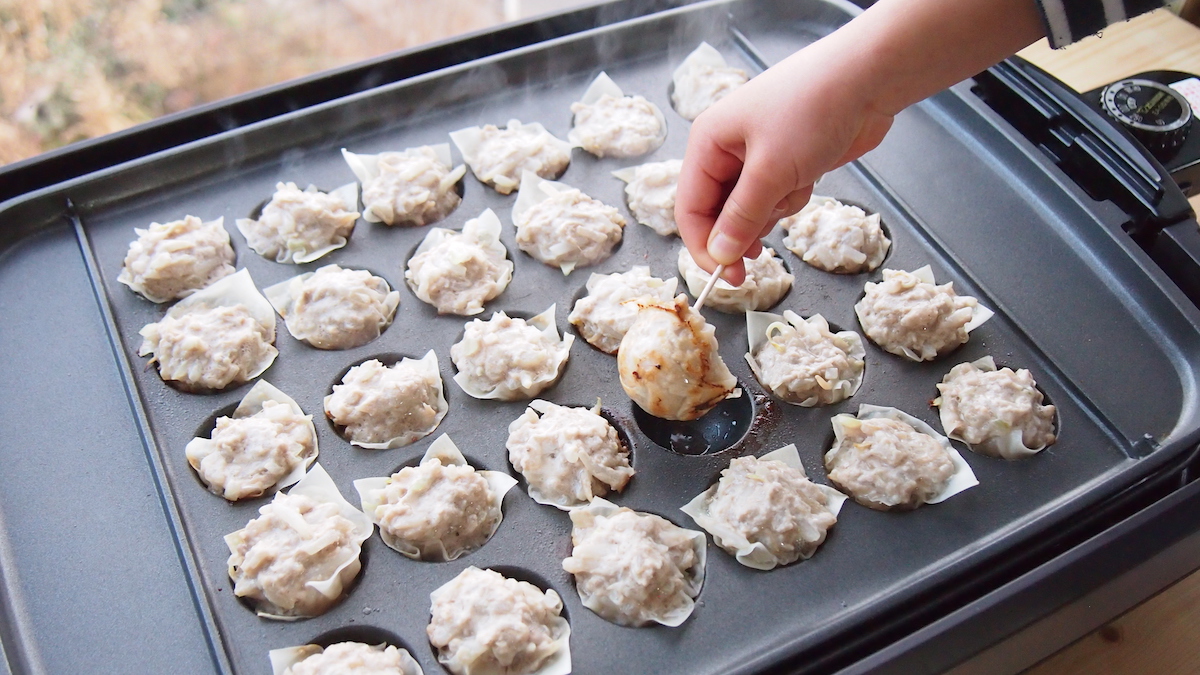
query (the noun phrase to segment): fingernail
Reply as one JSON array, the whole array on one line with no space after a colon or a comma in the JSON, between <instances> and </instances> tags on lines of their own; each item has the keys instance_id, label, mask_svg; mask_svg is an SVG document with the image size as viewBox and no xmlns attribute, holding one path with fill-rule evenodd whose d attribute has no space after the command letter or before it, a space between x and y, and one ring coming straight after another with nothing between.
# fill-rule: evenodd
<instances>
[{"instance_id":1,"label":"fingernail","mask_svg":"<svg viewBox=\"0 0 1200 675\"><path fill-rule=\"evenodd\" d=\"M736 240L723 232L718 232L708 244L707 250L709 254L717 263L726 265L734 263L741 257L744 246Z\"/></svg>"}]
</instances>

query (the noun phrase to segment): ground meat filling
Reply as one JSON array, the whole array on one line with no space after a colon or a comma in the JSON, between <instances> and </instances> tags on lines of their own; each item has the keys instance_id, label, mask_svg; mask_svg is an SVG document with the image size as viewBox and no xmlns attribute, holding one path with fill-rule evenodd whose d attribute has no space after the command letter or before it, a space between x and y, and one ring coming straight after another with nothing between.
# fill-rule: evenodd
<instances>
[{"instance_id":1,"label":"ground meat filling","mask_svg":"<svg viewBox=\"0 0 1200 675\"><path fill-rule=\"evenodd\" d=\"M288 405L269 400L263 403L261 411L251 416L239 418L219 417L210 439L197 438L188 443L185 452L189 462L212 492L232 501L261 495L317 452L310 416L295 413Z\"/></svg>"},{"instance_id":2,"label":"ground meat filling","mask_svg":"<svg viewBox=\"0 0 1200 675\"><path fill-rule=\"evenodd\" d=\"M916 274L901 270L884 269L882 282L865 284L865 296L854 307L866 335L886 351L917 361L931 360L969 341L968 326L976 317L978 302L974 297L956 295L952 282L939 286L924 280Z\"/></svg>"},{"instance_id":3,"label":"ground meat filling","mask_svg":"<svg viewBox=\"0 0 1200 675\"><path fill-rule=\"evenodd\" d=\"M603 496L611 489L621 492L634 473L630 463L629 451L612 425L596 411L585 408L571 408L537 400L510 427L506 445L512 466L525 477L530 494L536 501L564 508L585 505L595 496Z\"/></svg>"},{"instance_id":4,"label":"ground meat filling","mask_svg":"<svg viewBox=\"0 0 1200 675\"><path fill-rule=\"evenodd\" d=\"M598 157L609 157L624 158L643 155L659 147L665 136L665 129L655 106L641 96L614 96L604 93L592 104L577 102L572 104L571 111L574 115L574 126L571 136L584 150Z\"/></svg>"},{"instance_id":5,"label":"ground meat filling","mask_svg":"<svg viewBox=\"0 0 1200 675\"><path fill-rule=\"evenodd\" d=\"M239 219L237 225L250 247L262 256L280 262L308 263L331 250L344 245L352 232L359 213L346 203L340 195L324 193L312 187L301 191L294 182L277 184L275 193L257 220Z\"/></svg>"},{"instance_id":6,"label":"ground meat filling","mask_svg":"<svg viewBox=\"0 0 1200 675\"><path fill-rule=\"evenodd\" d=\"M152 302L160 303L184 297L234 272L235 255L221 219L204 224L199 218L188 215L184 219L165 223L153 223L146 229L135 229L138 238L131 243L118 280Z\"/></svg>"},{"instance_id":7,"label":"ground meat filling","mask_svg":"<svg viewBox=\"0 0 1200 675\"><path fill-rule=\"evenodd\" d=\"M497 572L469 567L452 580L431 593L431 619L426 631L431 644L436 648L439 662L455 675L519 675L533 673L566 650L569 627L561 615L562 601L554 590L542 591L530 583L507 578Z\"/></svg>"},{"instance_id":8,"label":"ground meat filling","mask_svg":"<svg viewBox=\"0 0 1200 675\"><path fill-rule=\"evenodd\" d=\"M735 287L722 280L715 285L709 295L705 306L727 313L740 314L750 311L763 311L777 304L789 291L794 281L794 276L787 271L782 262L771 248L764 246L759 255L752 259L745 259L746 279L740 286ZM685 247L680 249L677 260L678 269L685 280L692 295L698 297L712 276L699 267Z\"/></svg>"},{"instance_id":9,"label":"ground meat filling","mask_svg":"<svg viewBox=\"0 0 1200 675\"><path fill-rule=\"evenodd\" d=\"M617 172L618 176L627 181L625 189L627 205L637 221L664 236L674 235L678 233L674 212L677 184L682 165L682 160L667 160L665 161L648 163Z\"/></svg>"},{"instance_id":10,"label":"ground meat filling","mask_svg":"<svg viewBox=\"0 0 1200 675\"><path fill-rule=\"evenodd\" d=\"M523 171L530 171L545 179L555 179L565 171L570 161L570 149L539 125L524 125L514 120L509 122L506 129L500 129L493 125L482 126L478 147L469 152L459 144L465 160L479 180L493 186L497 192L508 195L518 188Z\"/></svg>"},{"instance_id":11,"label":"ground meat filling","mask_svg":"<svg viewBox=\"0 0 1200 675\"><path fill-rule=\"evenodd\" d=\"M813 267L829 272L851 274L872 271L884 260L891 243L882 230L879 214L866 214L860 207L844 204L834 199L823 197L814 197L798 214L782 220L778 223L787 233L784 239L784 246Z\"/></svg>"},{"instance_id":12,"label":"ground meat filling","mask_svg":"<svg viewBox=\"0 0 1200 675\"><path fill-rule=\"evenodd\" d=\"M568 274L573 268L597 264L610 256L615 246L621 241L625 220L616 209L586 195L574 188L565 188L539 201L514 219L517 246L536 259L548 265L562 268Z\"/></svg>"},{"instance_id":13,"label":"ground meat filling","mask_svg":"<svg viewBox=\"0 0 1200 675\"><path fill-rule=\"evenodd\" d=\"M337 504L316 501L306 496L278 493L273 501L261 507L259 517L250 521L244 529L230 536L231 554L228 562L235 595L252 601L260 610L270 614L291 617L311 617L325 613L340 597L340 593L331 598L312 586L334 577L348 561L357 559L361 549L355 537L355 524L340 514Z\"/></svg>"},{"instance_id":14,"label":"ground meat filling","mask_svg":"<svg viewBox=\"0 0 1200 675\"><path fill-rule=\"evenodd\" d=\"M707 323L702 316L689 307L685 296L679 294L672 303L640 303L640 311L622 341L617 356L620 381L626 394L647 413L665 419L683 421L698 419L731 394L737 388L737 381L719 355L714 327Z\"/></svg>"},{"instance_id":15,"label":"ground meat filling","mask_svg":"<svg viewBox=\"0 0 1200 675\"><path fill-rule=\"evenodd\" d=\"M625 334L636 318L638 311L637 300L654 300L670 303L677 283L674 279L666 281L650 275L648 267L635 267L627 272L592 276L587 283L588 294L577 300L568 318L569 322L577 328L584 339L598 349L610 354L616 353Z\"/></svg>"},{"instance_id":16,"label":"ground meat filling","mask_svg":"<svg viewBox=\"0 0 1200 675\"><path fill-rule=\"evenodd\" d=\"M454 188L461 174L453 174L450 167L443 165L433 147L410 148L402 152L383 152L378 157L378 176L363 185L362 197L364 208L388 225L397 224L420 226L442 220L457 207L462 200Z\"/></svg>"},{"instance_id":17,"label":"ground meat filling","mask_svg":"<svg viewBox=\"0 0 1200 675\"><path fill-rule=\"evenodd\" d=\"M985 361L956 365L937 386L941 394L935 402L939 407L943 426L949 435L968 444L972 450L992 456L1014 459L1031 455L1055 442L1054 424L1055 406L1042 404L1043 395L1037 388L1032 374L1026 369L1013 370L1006 368L997 370L990 358Z\"/></svg>"},{"instance_id":18,"label":"ground meat filling","mask_svg":"<svg viewBox=\"0 0 1200 675\"><path fill-rule=\"evenodd\" d=\"M748 81L747 73L742 69L709 65L698 65L687 69L673 80L674 88L671 95L673 107L685 119L694 120L706 109Z\"/></svg>"},{"instance_id":19,"label":"ground meat filling","mask_svg":"<svg viewBox=\"0 0 1200 675\"><path fill-rule=\"evenodd\" d=\"M364 270L343 269L335 264L319 268L313 275L289 288L290 302L286 313L282 312L289 332L295 337L319 349L340 350L361 346L375 340L391 322L399 299L398 293L394 295L386 281Z\"/></svg>"},{"instance_id":20,"label":"ground meat filling","mask_svg":"<svg viewBox=\"0 0 1200 675\"><path fill-rule=\"evenodd\" d=\"M308 656L284 670L282 675L419 675L420 671L407 651L391 645L371 645L355 642L343 642L330 645L321 652Z\"/></svg>"},{"instance_id":21,"label":"ground meat filling","mask_svg":"<svg viewBox=\"0 0 1200 675\"><path fill-rule=\"evenodd\" d=\"M493 227L480 223L480 219L471 219L461 232L437 229L431 230L421 248L409 261L405 276L410 287L419 299L435 307L440 314L474 315L483 311L484 304L498 296L505 290L511 280L514 266L499 238L499 222Z\"/></svg>"},{"instance_id":22,"label":"ground meat filling","mask_svg":"<svg viewBox=\"0 0 1200 675\"><path fill-rule=\"evenodd\" d=\"M841 401L854 393L861 382L865 364L861 340L842 333L836 334L830 331L826 322L820 321L774 322L767 329L767 339L749 355L748 361L760 383L778 397L790 403L807 406L833 404Z\"/></svg>"},{"instance_id":23,"label":"ground meat filling","mask_svg":"<svg viewBox=\"0 0 1200 675\"><path fill-rule=\"evenodd\" d=\"M458 371L455 380L469 394L478 398L494 398L502 400L518 400L532 397L555 382L566 363L573 337L568 335L560 341L557 335L538 328L522 319L509 317L502 312L498 312L486 323L477 319L467 324L463 338L450 349L451 358Z\"/></svg>"},{"instance_id":24,"label":"ground meat filling","mask_svg":"<svg viewBox=\"0 0 1200 675\"><path fill-rule=\"evenodd\" d=\"M848 416L839 416L843 425L843 439L824 456L829 479L861 504L876 509L912 509L924 504L944 490L956 470L951 455L937 439L918 431L905 422L887 418L858 420Z\"/></svg>"},{"instance_id":25,"label":"ground meat filling","mask_svg":"<svg viewBox=\"0 0 1200 675\"><path fill-rule=\"evenodd\" d=\"M273 331L259 323L244 305L198 307L177 316L166 315L160 322L148 325L142 329L143 343L139 351L141 355L153 354L152 362L157 362L160 375L164 380L177 382L187 390L220 390L232 384L246 382L256 375L264 362L278 354L272 343Z\"/></svg>"},{"instance_id":26,"label":"ground meat filling","mask_svg":"<svg viewBox=\"0 0 1200 675\"><path fill-rule=\"evenodd\" d=\"M802 558L809 558L825 540L827 532L838 520L829 507L829 498L800 471L779 461L763 461L751 456L732 459L729 467L722 471L715 495L708 505L708 515L739 534L751 544L759 543L778 559L778 564L787 564ZM725 543L723 547L731 553L738 553Z\"/></svg>"},{"instance_id":27,"label":"ground meat filling","mask_svg":"<svg viewBox=\"0 0 1200 675\"><path fill-rule=\"evenodd\" d=\"M441 379L436 370L423 367L419 361L403 360L389 367L377 360L371 359L350 369L324 402L325 412L348 440L357 445L398 447L409 444L431 433L437 426L446 412Z\"/></svg>"},{"instance_id":28,"label":"ground meat filling","mask_svg":"<svg viewBox=\"0 0 1200 675\"><path fill-rule=\"evenodd\" d=\"M572 555L563 561L563 569L574 575L577 589L586 606L603 618L619 625L642 626L654 622L677 626L691 612L703 573L702 563L695 549L693 533L674 525L661 517L621 508L608 515L596 515L583 510L573 511Z\"/></svg>"},{"instance_id":29,"label":"ground meat filling","mask_svg":"<svg viewBox=\"0 0 1200 675\"><path fill-rule=\"evenodd\" d=\"M452 560L467 551L479 548L489 539L501 518L501 511L494 507L495 500L487 481L470 466L443 465L439 458L431 458L414 467L407 467L394 474L383 491L375 514L382 533L386 533L398 544L418 551L418 558L426 560Z\"/></svg>"}]
</instances>

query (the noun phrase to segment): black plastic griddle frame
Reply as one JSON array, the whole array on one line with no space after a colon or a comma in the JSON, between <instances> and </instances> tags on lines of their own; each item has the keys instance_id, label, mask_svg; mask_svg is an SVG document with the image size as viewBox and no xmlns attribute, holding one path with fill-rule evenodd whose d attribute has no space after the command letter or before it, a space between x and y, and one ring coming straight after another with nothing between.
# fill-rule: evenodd
<instances>
[{"instance_id":1,"label":"black plastic griddle frame","mask_svg":"<svg viewBox=\"0 0 1200 675\"><path fill-rule=\"evenodd\" d=\"M912 673L941 671L958 664L968 672L1014 672L1085 632L1182 576L1200 563L1194 553L1200 550L1200 486L1192 483L1200 464L1192 454L1116 496L1056 538L1029 549L967 586L939 592L914 603L911 611L864 629L859 638L813 663L783 665L776 672ZM617 0L402 52L240 96L0 168L0 201L151 153L359 91L473 59L654 12L690 4L687 0ZM1180 270L1200 266L1200 235L1186 202L1165 171L1121 132L1107 126L1094 111L1078 108L1070 90L1026 62L1013 60L977 77L977 92L1087 190L1117 204L1131 217L1126 228L1195 302L1200 298L1200 275L1191 288L1176 277ZM1019 630L1107 593L1111 594L1103 608L1069 625L1061 625L1034 650ZM1019 104L1007 112L994 101L1006 97ZM1111 590L1132 575L1138 582ZM1016 633L1018 638L1002 644L996 642ZM1036 126L1038 116L1049 128Z\"/></svg>"}]
</instances>

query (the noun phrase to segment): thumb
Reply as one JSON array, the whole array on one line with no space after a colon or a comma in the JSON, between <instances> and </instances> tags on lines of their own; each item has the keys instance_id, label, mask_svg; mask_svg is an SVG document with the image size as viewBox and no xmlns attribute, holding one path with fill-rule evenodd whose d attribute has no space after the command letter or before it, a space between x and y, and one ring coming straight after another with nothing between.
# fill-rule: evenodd
<instances>
[{"instance_id":1,"label":"thumb","mask_svg":"<svg viewBox=\"0 0 1200 675\"><path fill-rule=\"evenodd\" d=\"M738 262L779 216L777 212L782 202L787 209L786 203L796 187L793 170L781 168L771 163L748 157L745 165L723 206L707 242L707 252L716 263L728 265Z\"/></svg>"}]
</instances>

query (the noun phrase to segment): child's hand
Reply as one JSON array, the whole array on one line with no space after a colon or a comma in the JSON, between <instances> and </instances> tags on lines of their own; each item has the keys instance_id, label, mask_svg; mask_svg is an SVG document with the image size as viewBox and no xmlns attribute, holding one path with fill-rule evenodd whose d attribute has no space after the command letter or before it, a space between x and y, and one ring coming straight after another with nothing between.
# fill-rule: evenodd
<instances>
[{"instance_id":1,"label":"child's hand","mask_svg":"<svg viewBox=\"0 0 1200 675\"><path fill-rule=\"evenodd\" d=\"M757 256L761 239L781 217L793 214L806 204L814 182L827 172L857 158L879 145L898 111L984 69L1042 36L1044 28L1034 0L880 0L846 25L762 73L699 116L693 124L678 185L675 213L681 236L698 265L711 272L719 262L726 265L725 280L740 285L745 276L743 256Z\"/></svg>"},{"instance_id":2,"label":"child's hand","mask_svg":"<svg viewBox=\"0 0 1200 675\"><path fill-rule=\"evenodd\" d=\"M832 71L821 67L821 44L797 53L758 76L701 115L692 126L677 193L676 218L684 242L699 265L711 272L718 263L728 265L723 277L737 286L745 279L743 256L754 257L760 252L759 239L769 233L779 219L796 213L807 203L814 183L826 172L859 157L879 144L892 123L892 115L872 111L869 102Z\"/></svg>"}]
</instances>

